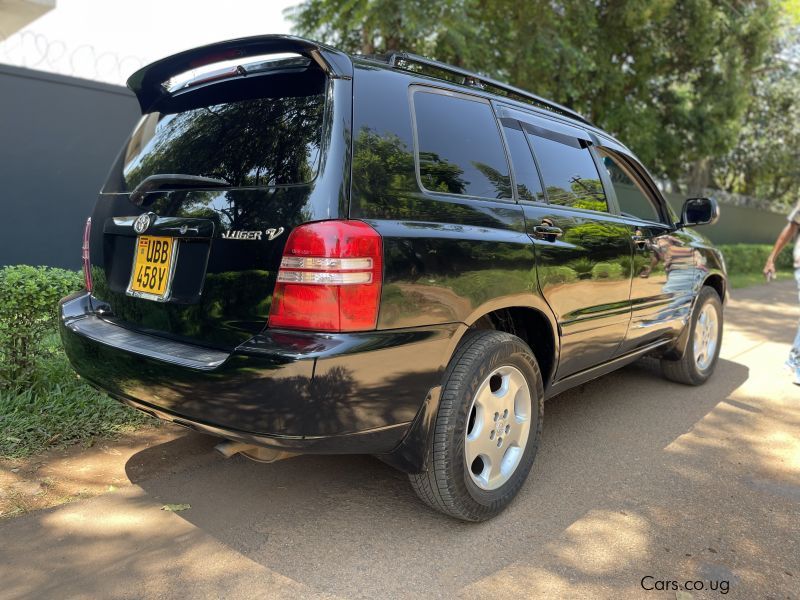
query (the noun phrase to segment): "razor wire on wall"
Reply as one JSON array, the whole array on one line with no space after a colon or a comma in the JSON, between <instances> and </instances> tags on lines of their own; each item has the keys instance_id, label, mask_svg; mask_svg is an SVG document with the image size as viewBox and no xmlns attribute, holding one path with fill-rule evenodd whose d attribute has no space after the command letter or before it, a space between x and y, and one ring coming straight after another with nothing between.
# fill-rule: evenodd
<instances>
[{"instance_id":1,"label":"razor wire on wall","mask_svg":"<svg viewBox=\"0 0 800 600\"><path fill-rule=\"evenodd\" d=\"M94 46L87 44L72 47L62 41L49 39L45 36L28 30L5 36L0 30L0 63L23 67L108 83L122 85L133 72L145 65L148 61L139 57L98 50Z\"/></svg>"}]
</instances>

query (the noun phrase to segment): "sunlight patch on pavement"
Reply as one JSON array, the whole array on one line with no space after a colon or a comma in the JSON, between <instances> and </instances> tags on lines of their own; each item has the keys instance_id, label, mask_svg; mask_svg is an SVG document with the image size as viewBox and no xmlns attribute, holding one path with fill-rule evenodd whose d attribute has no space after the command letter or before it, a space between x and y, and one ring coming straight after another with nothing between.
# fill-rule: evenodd
<instances>
[{"instance_id":1,"label":"sunlight patch on pavement","mask_svg":"<svg viewBox=\"0 0 800 600\"><path fill-rule=\"evenodd\" d=\"M256 589L272 597L335 598L330 594L324 593L277 572L222 544L181 515L160 510L163 503L157 502L136 485L114 493L32 517L38 522L33 535L15 536L14 549L0 547L0 580L4 581L5 592L12 596L65 597L103 597L103 593L91 594L93 584L104 590L105 581L130 577L137 582L137 597L177 597L191 594L190 590L198 586L213 593L209 597L251 597ZM15 527L25 528L25 521L18 520L7 524L6 534Z\"/></svg>"},{"instance_id":2,"label":"sunlight patch on pavement","mask_svg":"<svg viewBox=\"0 0 800 600\"><path fill-rule=\"evenodd\" d=\"M645 519L631 514L623 514L606 510L593 510L584 517L570 526L565 532L566 540L555 553L564 563L592 574L598 575L608 571L624 567L647 550L647 523Z\"/></svg>"},{"instance_id":3,"label":"sunlight patch on pavement","mask_svg":"<svg viewBox=\"0 0 800 600\"><path fill-rule=\"evenodd\" d=\"M609 590L602 582L608 575L630 569L647 554L650 541L648 533L649 525L648 520L632 512L599 509L591 511L570 525L557 540L549 544L538 553L543 561L539 564L515 563L504 569L480 580L462 590L464 597L505 597L518 592L523 597L592 597L605 596ZM574 587L576 582L566 573L577 573L584 582L579 588ZM586 580L596 580L596 584Z\"/></svg>"},{"instance_id":4,"label":"sunlight patch on pavement","mask_svg":"<svg viewBox=\"0 0 800 600\"><path fill-rule=\"evenodd\" d=\"M793 470L800 475L800 439L784 430L770 432L765 441L768 452L772 454L776 460L783 464L787 468Z\"/></svg>"},{"instance_id":5,"label":"sunlight patch on pavement","mask_svg":"<svg viewBox=\"0 0 800 600\"><path fill-rule=\"evenodd\" d=\"M47 526L56 528L78 524L85 525L89 524L94 534L115 536L124 533L134 532L138 535L147 534L149 522L148 515L140 513L136 514L125 513L92 515L68 512L62 513L55 512L43 519L43 523ZM158 527L150 528L157 531Z\"/></svg>"}]
</instances>

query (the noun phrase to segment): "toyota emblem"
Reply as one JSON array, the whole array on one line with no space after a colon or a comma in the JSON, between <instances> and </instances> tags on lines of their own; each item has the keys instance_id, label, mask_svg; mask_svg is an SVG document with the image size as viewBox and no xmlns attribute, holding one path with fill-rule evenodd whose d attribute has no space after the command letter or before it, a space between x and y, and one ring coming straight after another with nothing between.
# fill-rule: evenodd
<instances>
[{"instance_id":1,"label":"toyota emblem","mask_svg":"<svg viewBox=\"0 0 800 600\"><path fill-rule=\"evenodd\" d=\"M145 213L136 218L133 225L134 230L137 234L141 234L145 232L150 226L155 219L156 215L152 213Z\"/></svg>"}]
</instances>

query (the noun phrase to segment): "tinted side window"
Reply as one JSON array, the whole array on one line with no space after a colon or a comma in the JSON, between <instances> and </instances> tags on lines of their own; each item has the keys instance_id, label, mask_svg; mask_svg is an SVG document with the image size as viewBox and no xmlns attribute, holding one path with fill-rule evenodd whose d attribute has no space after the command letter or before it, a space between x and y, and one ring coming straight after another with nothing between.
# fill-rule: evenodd
<instances>
[{"instance_id":1,"label":"tinted side window","mask_svg":"<svg viewBox=\"0 0 800 600\"><path fill-rule=\"evenodd\" d=\"M420 176L423 187L431 191L491 198L512 198L508 165L493 111L487 103L435 93L417 91L413 96L417 133Z\"/></svg>"},{"instance_id":2,"label":"tinted side window","mask_svg":"<svg viewBox=\"0 0 800 600\"><path fill-rule=\"evenodd\" d=\"M659 222L660 218L656 207L648 196L641 188L638 183L633 180L619 158L615 157L606 151L601 151L603 164L609 175L617 198L621 213L626 216L631 216L645 220Z\"/></svg>"},{"instance_id":3,"label":"tinted side window","mask_svg":"<svg viewBox=\"0 0 800 600\"><path fill-rule=\"evenodd\" d=\"M503 119L504 134L507 142L517 186L518 199L525 201L545 201L540 178L530 148L523 132L518 122L510 119Z\"/></svg>"},{"instance_id":4,"label":"tinted side window","mask_svg":"<svg viewBox=\"0 0 800 600\"><path fill-rule=\"evenodd\" d=\"M549 202L553 204L599 211L608 211L606 196L595 164L588 149L582 148L578 140L574 139L574 145L553 140L528 133L528 137L532 144L542 172Z\"/></svg>"}]
</instances>

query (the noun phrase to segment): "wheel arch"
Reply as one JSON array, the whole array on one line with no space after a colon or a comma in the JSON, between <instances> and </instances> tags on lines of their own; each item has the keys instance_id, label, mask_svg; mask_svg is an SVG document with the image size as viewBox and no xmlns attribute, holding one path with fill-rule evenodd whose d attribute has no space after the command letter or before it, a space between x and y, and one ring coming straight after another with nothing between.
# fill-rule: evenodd
<instances>
[{"instance_id":1,"label":"wheel arch","mask_svg":"<svg viewBox=\"0 0 800 600\"><path fill-rule=\"evenodd\" d=\"M529 297L525 300L488 303L471 314L453 336L444 364L449 362L468 332L475 329L495 329L519 335L530 346L539 364L545 395L556 369L560 346L556 320L544 302L539 305L531 303ZM377 456L383 461L405 473L419 473L428 470L427 457L424 451L433 430L433 423L437 414L441 390L441 386L436 386L430 392L403 440L390 454Z\"/></svg>"},{"instance_id":2,"label":"wheel arch","mask_svg":"<svg viewBox=\"0 0 800 600\"><path fill-rule=\"evenodd\" d=\"M472 313L465 321L465 327L459 330L451 347L448 361L463 340L466 333L471 329L494 329L517 335L530 346L539 364L545 390L552 381L556 369L560 348L557 322L546 303L531 303L529 297L526 302L510 300L504 302L488 303Z\"/></svg>"},{"instance_id":3,"label":"wheel arch","mask_svg":"<svg viewBox=\"0 0 800 600\"><path fill-rule=\"evenodd\" d=\"M687 322L681 331L675 339L674 343L662 353L661 357L671 360L678 360L682 358L686 351L689 338L689 325L691 321L691 316L694 311L697 298L701 290L705 287L709 287L717 293L724 307L727 299L728 287L727 279L721 271L709 273L703 280L702 283L697 289L694 297L692 301L691 309Z\"/></svg>"},{"instance_id":4,"label":"wheel arch","mask_svg":"<svg viewBox=\"0 0 800 600\"><path fill-rule=\"evenodd\" d=\"M701 287L708 286L715 290L719 296L721 300L724 304L727 298L728 286L726 278L720 273L714 273L707 275L703 282Z\"/></svg>"}]
</instances>

